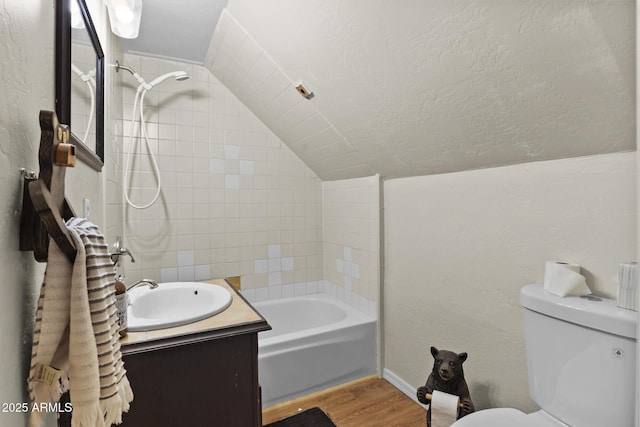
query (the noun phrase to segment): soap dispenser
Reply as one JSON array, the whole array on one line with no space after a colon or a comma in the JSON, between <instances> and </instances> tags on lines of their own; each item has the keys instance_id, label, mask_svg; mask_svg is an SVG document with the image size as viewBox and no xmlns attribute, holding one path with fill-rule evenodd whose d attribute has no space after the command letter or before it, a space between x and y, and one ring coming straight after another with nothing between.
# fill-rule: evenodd
<instances>
[{"instance_id":1,"label":"soap dispenser","mask_svg":"<svg viewBox=\"0 0 640 427\"><path fill-rule=\"evenodd\" d=\"M124 282L122 276L117 276L115 283L116 299L116 304L118 323L118 331L121 339L128 334L127 316L128 296L126 292L126 286Z\"/></svg>"}]
</instances>

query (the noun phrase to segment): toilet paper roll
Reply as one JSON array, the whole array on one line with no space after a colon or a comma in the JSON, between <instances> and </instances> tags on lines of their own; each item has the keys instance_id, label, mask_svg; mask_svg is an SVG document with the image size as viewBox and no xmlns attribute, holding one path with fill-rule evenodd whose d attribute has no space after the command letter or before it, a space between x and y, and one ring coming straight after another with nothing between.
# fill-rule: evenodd
<instances>
[{"instance_id":1,"label":"toilet paper roll","mask_svg":"<svg viewBox=\"0 0 640 427\"><path fill-rule=\"evenodd\" d=\"M545 264L544 289L558 296L563 297L570 295L574 295L578 296L592 294L586 283L586 279L580 274L580 265L578 264L555 261L547 261Z\"/></svg>"},{"instance_id":2,"label":"toilet paper roll","mask_svg":"<svg viewBox=\"0 0 640 427\"><path fill-rule=\"evenodd\" d=\"M458 412L459 397L454 395L434 390L432 396L430 407L431 411L431 427L449 427L456 421Z\"/></svg>"}]
</instances>

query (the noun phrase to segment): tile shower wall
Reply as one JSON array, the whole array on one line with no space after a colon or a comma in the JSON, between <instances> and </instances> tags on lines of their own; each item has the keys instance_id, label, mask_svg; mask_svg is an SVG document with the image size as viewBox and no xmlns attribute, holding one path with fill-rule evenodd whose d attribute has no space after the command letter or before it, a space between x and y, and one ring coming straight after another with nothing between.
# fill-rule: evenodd
<instances>
[{"instance_id":1,"label":"tile shower wall","mask_svg":"<svg viewBox=\"0 0 640 427\"><path fill-rule=\"evenodd\" d=\"M342 299L363 311L377 318L377 306L380 284L380 179L378 175L370 177L336 181L323 182L323 226L324 290Z\"/></svg>"},{"instance_id":2,"label":"tile shower wall","mask_svg":"<svg viewBox=\"0 0 640 427\"><path fill-rule=\"evenodd\" d=\"M317 290L322 274L321 180L204 67L125 54L120 63L133 68L148 81L170 71L185 70L192 76L184 82L169 80L146 93L144 111L152 151L157 155L162 187L159 201L146 210L124 208L124 242L134 255L136 263L127 260L124 270L128 283L144 278L159 280L198 280L242 275L242 286L251 297L275 297L294 289ZM154 197L156 180L146 149L138 138L134 138L132 164L136 172L129 177L129 196L135 204L146 204ZM129 149L130 122L137 83L127 71L120 71L123 88L122 134L124 143L124 159Z\"/></svg>"}]
</instances>

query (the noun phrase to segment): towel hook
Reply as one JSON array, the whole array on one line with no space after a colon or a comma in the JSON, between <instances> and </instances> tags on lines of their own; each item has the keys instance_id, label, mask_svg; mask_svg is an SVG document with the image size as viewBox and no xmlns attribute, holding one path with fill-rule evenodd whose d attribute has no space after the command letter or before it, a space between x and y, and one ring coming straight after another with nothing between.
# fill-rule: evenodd
<instances>
[{"instance_id":1,"label":"towel hook","mask_svg":"<svg viewBox=\"0 0 640 427\"><path fill-rule=\"evenodd\" d=\"M53 238L58 246L71 262L75 261L76 250L72 239L65 225L65 220L75 216L73 210L65 198L64 193L64 184L66 167L75 167L75 146L69 143L70 133L67 125L60 124L55 112L42 110L39 117L41 132L39 155L40 177L36 179L34 175L24 177L25 185L21 226L20 245L20 250L33 250L36 261L43 262L47 261L49 237Z\"/></svg>"}]
</instances>

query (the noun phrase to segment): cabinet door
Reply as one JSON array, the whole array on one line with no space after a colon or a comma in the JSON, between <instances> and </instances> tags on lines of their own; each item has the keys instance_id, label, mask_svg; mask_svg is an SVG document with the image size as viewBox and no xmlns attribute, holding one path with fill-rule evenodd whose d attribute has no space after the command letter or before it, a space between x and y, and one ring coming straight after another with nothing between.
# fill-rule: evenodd
<instances>
[{"instance_id":1,"label":"cabinet door","mask_svg":"<svg viewBox=\"0 0 640 427\"><path fill-rule=\"evenodd\" d=\"M170 427L261 426L261 410L259 403L257 364L257 333L242 335L128 355L124 356L125 368L134 393L134 399L130 411L123 416L123 426L140 427L166 426Z\"/></svg>"}]
</instances>

